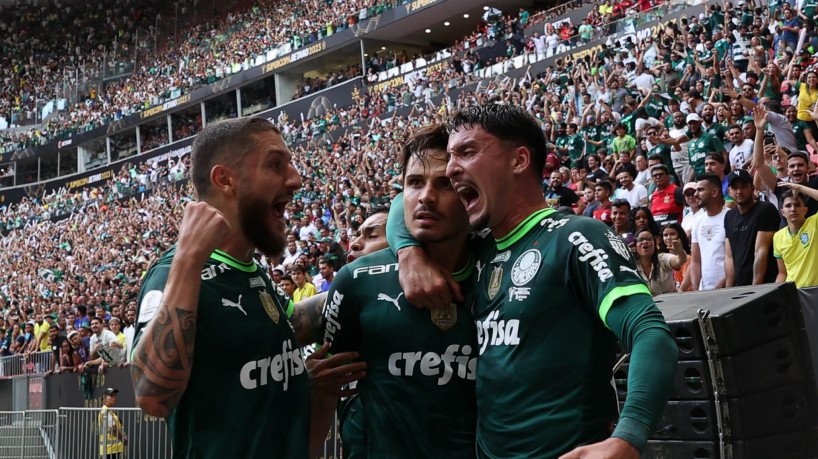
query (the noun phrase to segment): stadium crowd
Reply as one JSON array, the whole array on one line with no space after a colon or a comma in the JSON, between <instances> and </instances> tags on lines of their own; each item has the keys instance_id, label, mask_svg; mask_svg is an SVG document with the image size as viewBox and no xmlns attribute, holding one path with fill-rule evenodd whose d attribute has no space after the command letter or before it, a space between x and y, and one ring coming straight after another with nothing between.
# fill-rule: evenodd
<instances>
[{"instance_id":1,"label":"stadium crowd","mask_svg":"<svg viewBox=\"0 0 818 459\"><path fill-rule=\"evenodd\" d=\"M463 40L446 69L378 94L365 94L351 107L339 107L311 120L277 119L304 185L287 208L289 246L279 259L257 258L292 296L299 299L324 290L344 261L362 222L400 192L398 153L412 128L442 121L464 106L491 103L520 105L540 121L549 149L542 189L551 206L604 221L629 244L639 271L654 294L792 280L801 288L817 284L814 260L818 187L815 134L818 96L816 7L807 1L799 11L785 2L762 8L726 3L708 6L708 13L666 25L655 35L639 39L630 34L610 41L597 51L573 58L550 49L551 23L513 49L505 59L520 53L557 54L556 64L540 73L514 78L490 78L453 96L449 90L480 80L475 72L484 64ZM125 363L130 352L110 354L100 362L94 347L98 341L111 342L106 326L127 351L140 279L152 261L171 246L184 205L194 199L186 181L187 158L160 163L135 159L104 186L54 192L38 200L25 200L2 209L0 251L6 267L0 287L5 333L0 336L0 355L56 349L55 360L62 370ZM652 6L627 0L594 8L582 25L602 26L598 19ZM502 17L513 36L527 13ZM344 127L351 128L331 140L323 133ZM584 39L578 26L567 41ZM395 110L412 107L408 114L395 115ZM50 341L48 328L59 330Z\"/></svg>"},{"instance_id":2,"label":"stadium crowd","mask_svg":"<svg viewBox=\"0 0 818 459\"><path fill-rule=\"evenodd\" d=\"M81 83L90 83L75 102L37 128L9 133L0 132L0 153L41 145L98 127L181 95L226 76L223 68L239 66L271 51L276 57L316 42L407 1L351 0L340 2L325 0L298 2L258 1L250 8L228 12L185 29L180 40L155 54L150 53L138 62L134 72L124 79L111 81L101 88L100 71L105 66L114 67L131 58L132 44L138 37L137 30L151 28L161 15L173 15L172 10L162 10L163 3L152 0L136 0L132 2L103 2L99 4L77 4L62 8L67 16L50 12L61 5L47 3L30 8L24 5L2 6L0 28L3 32L3 54L0 58L3 94L0 98L0 115L12 122L16 119L31 119L44 104L64 98L69 90ZM360 73L360 69L351 68L339 75L329 75L308 86L329 85L341 77L348 78Z\"/></svg>"}]
</instances>

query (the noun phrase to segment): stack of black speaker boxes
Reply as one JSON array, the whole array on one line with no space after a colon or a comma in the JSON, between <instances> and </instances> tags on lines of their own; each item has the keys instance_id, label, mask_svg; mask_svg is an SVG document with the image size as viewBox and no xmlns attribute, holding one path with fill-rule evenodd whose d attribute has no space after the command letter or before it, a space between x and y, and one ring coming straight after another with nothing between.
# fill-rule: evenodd
<instances>
[{"instance_id":1,"label":"stack of black speaker boxes","mask_svg":"<svg viewBox=\"0 0 818 459\"><path fill-rule=\"evenodd\" d=\"M816 457L816 384L798 291L792 283L786 283L656 296L657 305L664 315L679 347L679 358L670 400L654 435L643 452L642 458L703 459L715 458L778 459L807 459ZM626 399L628 364L624 363L613 375L620 402Z\"/></svg>"}]
</instances>

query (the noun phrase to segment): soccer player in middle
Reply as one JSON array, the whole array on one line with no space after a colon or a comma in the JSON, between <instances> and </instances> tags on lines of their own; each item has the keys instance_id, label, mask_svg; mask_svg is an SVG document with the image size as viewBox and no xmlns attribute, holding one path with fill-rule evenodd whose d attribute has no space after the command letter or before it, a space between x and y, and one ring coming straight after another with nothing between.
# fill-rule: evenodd
<instances>
[{"instance_id":1,"label":"soccer player in middle","mask_svg":"<svg viewBox=\"0 0 818 459\"><path fill-rule=\"evenodd\" d=\"M469 296L464 284L466 301L438 310L418 309L405 300L398 279L398 260L391 250L385 249L364 257L344 266L333 281L324 310L324 326L320 339L332 343L331 352L356 350L367 365L367 377L358 383L359 396L339 416L345 456L353 459L361 457L415 458L420 457L473 458L475 454L476 403L475 399L476 329L468 308ZM465 248L469 234L468 217L446 174L448 136L443 125L434 125L420 129L411 136L403 150L404 216L409 231L457 281L467 279L475 263Z\"/></svg>"}]
</instances>

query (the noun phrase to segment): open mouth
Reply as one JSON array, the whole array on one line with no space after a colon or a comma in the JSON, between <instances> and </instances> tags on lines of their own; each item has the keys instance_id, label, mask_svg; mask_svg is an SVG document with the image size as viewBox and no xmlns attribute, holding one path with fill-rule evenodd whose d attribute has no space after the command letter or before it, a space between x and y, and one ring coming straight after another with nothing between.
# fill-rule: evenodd
<instances>
[{"instance_id":1,"label":"open mouth","mask_svg":"<svg viewBox=\"0 0 818 459\"><path fill-rule=\"evenodd\" d=\"M463 203L465 207L467 212L471 212L474 207L478 203L480 195L478 191L473 187L469 185L465 184L457 184L456 191L460 199Z\"/></svg>"},{"instance_id":2,"label":"open mouth","mask_svg":"<svg viewBox=\"0 0 818 459\"><path fill-rule=\"evenodd\" d=\"M272 204L272 213L275 218L283 220L284 218L284 213L287 207L287 201L279 201Z\"/></svg>"}]
</instances>

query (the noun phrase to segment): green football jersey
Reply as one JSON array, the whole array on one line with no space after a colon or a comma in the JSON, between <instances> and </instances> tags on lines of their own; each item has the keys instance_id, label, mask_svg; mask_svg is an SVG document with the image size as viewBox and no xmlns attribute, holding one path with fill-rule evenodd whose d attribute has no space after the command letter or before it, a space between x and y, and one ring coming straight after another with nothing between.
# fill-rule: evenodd
<instances>
[{"instance_id":1,"label":"green football jersey","mask_svg":"<svg viewBox=\"0 0 818 459\"><path fill-rule=\"evenodd\" d=\"M306 458L308 454L310 407L310 392L307 372L298 341L286 314L293 303L280 288L274 286L262 268L254 263L243 263L223 252L216 250L203 268L196 323L195 349L190 381L178 405L168 418L174 457L218 458L231 457L254 458ZM138 342L143 331L158 310L176 248L165 253L148 271L140 291L138 315L134 345Z\"/></svg>"},{"instance_id":2,"label":"green football jersey","mask_svg":"<svg viewBox=\"0 0 818 459\"><path fill-rule=\"evenodd\" d=\"M811 126L815 126L815 123L807 123L802 120L797 120L793 125L793 130L796 140L797 146L799 150L806 150L807 142L808 144L805 134L805 130L811 130Z\"/></svg>"},{"instance_id":3,"label":"green football jersey","mask_svg":"<svg viewBox=\"0 0 818 459\"><path fill-rule=\"evenodd\" d=\"M635 294L651 294L635 269L630 251L621 238L601 222L585 217L561 214L549 208L534 213L502 240L485 237L477 249L476 272L472 275L478 348L477 383L478 416L477 439L478 456L489 458L534 457L557 457L579 445L603 440L609 436L609 424L618 417L614 392L610 384L616 351L616 337L605 325L606 316L616 299Z\"/></svg>"},{"instance_id":4,"label":"green football jersey","mask_svg":"<svg viewBox=\"0 0 818 459\"><path fill-rule=\"evenodd\" d=\"M333 280L324 309L323 339L332 343L332 352L357 351L367 364L367 376L358 383L358 398L341 417L344 454L348 458L369 457L412 458L430 457L474 458L476 414L475 385L477 348L475 325L464 303L445 311L433 311L415 308L406 301L399 283L397 257L388 249L384 249L345 265ZM454 275L457 280L467 280L475 262L471 258L465 270ZM468 304L470 294L464 289Z\"/></svg>"},{"instance_id":5,"label":"green football jersey","mask_svg":"<svg viewBox=\"0 0 818 459\"><path fill-rule=\"evenodd\" d=\"M724 146L720 139L714 135L707 132L702 132L700 138L695 138L688 129L685 134L689 140L689 159L691 167L693 167L695 176L699 176L705 173L705 160L707 155L713 152L720 152L724 151Z\"/></svg>"}]
</instances>

